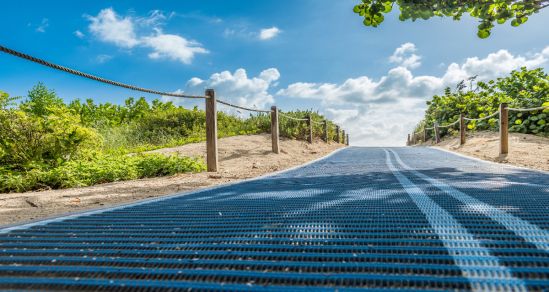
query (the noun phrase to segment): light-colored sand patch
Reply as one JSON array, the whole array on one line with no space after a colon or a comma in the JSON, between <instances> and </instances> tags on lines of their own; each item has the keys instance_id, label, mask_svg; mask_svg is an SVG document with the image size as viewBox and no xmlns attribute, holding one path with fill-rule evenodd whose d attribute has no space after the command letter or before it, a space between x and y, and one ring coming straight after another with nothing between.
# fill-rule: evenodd
<instances>
[{"instance_id":1,"label":"light-colored sand patch","mask_svg":"<svg viewBox=\"0 0 549 292\"><path fill-rule=\"evenodd\" d=\"M526 134L514 133L509 133L509 154L504 156L499 156L499 133L495 132L479 132L475 133L468 133L465 145L459 145L459 141L457 137L448 137L435 146L485 160L536 169L549 171L549 138Z\"/></svg>"},{"instance_id":2,"label":"light-colored sand patch","mask_svg":"<svg viewBox=\"0 0 549 292\"><path fill-rule=\"evenodd\" d=\"M164 177L109 183L89 187L21 193L0 194L0 225L7 225L26 222L73 212L123 204L143 199L156 197L240 180L255 177L299 165L326 155L343 146L335 143L327 144L321 141L315 141L314 145L301 141L281 139L280 149L282 153L277 155L271 152L271 142L270 135L235 136L218 140L220 171L216 173L181 174L169 177ZM152 152L171 153L178 153L188 156L205 157L205 143L196 143L173 148L156 150Z\"/></svg>"}]
</instances>

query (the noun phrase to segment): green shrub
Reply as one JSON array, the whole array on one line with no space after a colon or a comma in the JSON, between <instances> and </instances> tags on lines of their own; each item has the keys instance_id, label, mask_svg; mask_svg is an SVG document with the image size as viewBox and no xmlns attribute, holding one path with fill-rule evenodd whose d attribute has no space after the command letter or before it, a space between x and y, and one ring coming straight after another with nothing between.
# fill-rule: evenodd
<instances>
[{"instance_id":1,"label":"green shrub","mask_svg":"<svg viewBox=\"0 0 549 292\"><path fill-rule=\"evenodd\" d=\"M152 177L164 176L187 172L200 172L205 170L205 164L198 160L186 157L168 156L160 154L140 154L138 155L107 155L88 160L74 160L49 170L33 169L29 171L19 172L0 170L0 192L19 192L46 189L56 189L88 186L103 183Z\"/></svg>"},{"instance_id":2,"label":"green shrub","mask_svg":"<svg viewBox=\"0 0 549 292\"><path fill-rule=\"evenodd\" d=\"M509 76L486 82L477 82L478 88L470 88L466 92L464 82L453 93L448 87L443 95L436 95L427 103L428 107L426 111L424 120L417 125L415 131L422 131L424 127L431 127L437 122L441 125L449 124L457 120L461 112L471 118L483 118L499 110L500 103L508 103L510 108L532 108L549 105L549 76L540 69L528 70L522 67L520 71L512 71ZM509 111L509 131L549 136L549 109L527 112L521 112ZM498 116L482 121L470 121L467 126L469 130L499 130ZM456 133L456 129L443 129L441 135Z\"/></svg>"},{"instance_id":3,"label":"green shrub","mask_svg":"<svg viewBox=\"0 0 549 292\"><path fill-rule=\"evenodd\" d=\"M167 147L173 147L205 140L205 112L197 108L189 109L167 102L155 100L150 103L143 98L128 98L121 106L109 103L97 104L90 98L85 101L75 100L67 105L51 90L40 83L29 91L28 97L24 102L16 103L17 98L10 98L6 93L0 92L0 192L19 192L33 190L77 187L131 179L169 175L185 172L197 172L205 170L203 163L190 158L150 154L144 155L140 152ZM254 114L244 118L218 112L218 137L264 133L270 132L270 114ZM280 118L280 136L295 139L306 139L308 131L306 122ZM299 119L311 115L315 121L325 120L323 116L311 111L296 111L284 113ZM323 125L314 124L313 135L320 138L323 133ZM336 134L330 121L329 135L332 140Z\"/></svg>"}]
</instances>

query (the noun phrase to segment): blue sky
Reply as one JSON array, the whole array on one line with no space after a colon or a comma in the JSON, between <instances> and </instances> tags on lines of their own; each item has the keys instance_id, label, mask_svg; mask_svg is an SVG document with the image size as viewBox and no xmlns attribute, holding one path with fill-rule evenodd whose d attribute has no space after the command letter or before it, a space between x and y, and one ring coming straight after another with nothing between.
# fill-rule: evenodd
<instances>
[{"instance_id":1,"label":"blue sky","mask_svg":"<svg viewBox=\"0 0 549 292\"><path fill-rule=\"evenodd\" d=\"M378 28L365 27L351 9L358 0L201 1L57 1L53 4L42 1L3 2L0 23L5 29L0 30L0 44L76 69L119 81L159 90L201 93L205 87L215 87L219 97L242 104L266 108L273 103L283 109L315 109L334 119L350 132L355 145L402 145L406 135L421 118L428 98L468 76L479 74L481 79L495 78L523 65L547 68L549 56L549 10L543 11L518 28L513 28L508 24L496 26L490 38L483 40L476 38L476 21L466 18L460 22L444 19L402 23L394 13ZM16 96L24 96L30 87L39 81L56 90L63 99L93 98L97 101L119 103L129 96L143 96L141 94L81 79L5 55L0 55L0 89ZM186 106L202 105L195 101L183 101ZM143 95L150 99L157 96Z\"/></svg>"}]
</instances>

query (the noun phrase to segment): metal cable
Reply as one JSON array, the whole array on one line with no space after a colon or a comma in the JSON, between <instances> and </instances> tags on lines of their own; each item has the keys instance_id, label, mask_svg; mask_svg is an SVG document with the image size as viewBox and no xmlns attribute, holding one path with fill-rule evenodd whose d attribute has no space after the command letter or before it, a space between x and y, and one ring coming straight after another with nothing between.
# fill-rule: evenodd
<instances>
[{"instance_id":1,"label":"metal cable","mask_svg":"<svg viewBox=\"0 0 549 292\"><path fill-rule=\"evenodd\" d=\"M257 112L261 112L268 113L272 112L272 110L262 110L249 108L232 104L228 102L222 100L216 99L217 102L228 106L244 110Z\"/></svg>"},{"instance_id":2,"label":"metal cable","mask_svg":"<svg viewBox=\"0 0 549 292\"><path fill-rule=\"evenodd\" d=\"M540 110L549 109L549 106L540 106L542 107L530 108L521 109L513 108L508 108L508 110L513 111L521 112L534 111Z\"/></svg>"},{"instance_id":3,"label":"metal cable","mask_svg":"<svg viewBox=\"0 0 549 292\"><path fill-rule=\"evenodd\" d=\"M305 121L309 120L305 118L304 119L296 118L290 116L282 113L282 112L279 111L280 116L293 120L300 121Z\"/></svg>"},{"instance_id":4,"label":"metal cable","mask_svg":"<svg viewBox=\"0 0 549 292\"><path fill-rule=\"evenodd\" d=\"M45 66L58 70L89 79L108 84L132 90L154 94L168 96L186 98L209 98L206 96L200 96L181 94L166 92L159 91L148 89L126 84L96 76L76 70L72 69L49 62L14 50L5 47L0 44L0 51L11 55L31 61L39 64Z\"/></svg>"},{"instance_id":5,"label":"metal cable","mask_svg":"<svg viewBox=\"0 0 549 292\"><path fill-rule=\"evenodd\" d=\"M465 117L464 119L468 121L480 121L491 118L492 117L499 114L499 111L497 111L488 116L482 118L478 118L474 119L468 118Z\"/></svg>"}]
</instances>

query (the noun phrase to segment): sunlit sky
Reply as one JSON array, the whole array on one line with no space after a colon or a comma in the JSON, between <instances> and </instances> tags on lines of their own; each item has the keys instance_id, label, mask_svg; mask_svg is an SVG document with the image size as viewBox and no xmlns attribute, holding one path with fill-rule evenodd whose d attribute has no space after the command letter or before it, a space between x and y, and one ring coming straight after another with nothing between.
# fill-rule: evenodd
<instances>
[{"instance_id":1,"label":"sunlit sky","mask_svg":"<svg viewBox=\"0 0 549 292\"><path fill-rule=\"evenodd\" d=\"M218 97L240 104L265 109L275 104L283 110L302 109L316 110L339 123L351 134L351 145L403 145L407 135L423 115L426 101L434 94L442 93L446 86L454 87L460 80L478 74L480 79L496 78L522 66L547 68L549 60L549 8L535 15L524 25L514 29L509 23L495 27L490 38L482 40L476 37L476 21L465 17L461 22L441 18L414 22L399 22L397 13L392 13L379 28L363 27L361 18L351 11L359 0L195 1L54 1L21 1L3 2L0 14L0 44L76 69L111 79L163 91L202 94L205 88L215 88ZM0 89L14 96L23 96L40 80L66 100L92 98L100 102L120 103L129 96L144 96L150 100L162 97L134 92L90 81L52 70L5 54L0 54ZM186 106L202 105L202 101L174 100Z\"/></svg>"}]
</instances>

